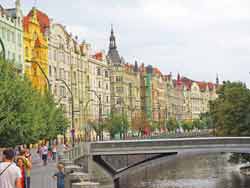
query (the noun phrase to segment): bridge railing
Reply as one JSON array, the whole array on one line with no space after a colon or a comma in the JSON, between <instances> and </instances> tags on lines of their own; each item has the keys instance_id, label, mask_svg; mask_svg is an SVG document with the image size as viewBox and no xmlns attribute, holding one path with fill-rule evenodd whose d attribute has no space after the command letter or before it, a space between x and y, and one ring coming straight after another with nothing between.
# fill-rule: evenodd
<instances>
[{"instance_id":1,"label":"bridge railing","mask_svg":"<svg viewBox=\"0 0 250 188\"><path fill-rule=\"evenodd\" d=\"M88 147L86 143L80 143L78 144L73 147L68 149L63 152L63 157L61 158L73 161L78 159L87 154L88 152Z\"/></svg>"},{"instance_id":2,"label":"bridge railing","mask_svg":"<svg viewBox=\"0 0 250 188\"><path fill-rule=\"evenodd\" d=\"M180 138L197 137L202 137L206 136L204 137L212 136L210 130L203 130L201 131L197 131L191 132L193 131L187 132L175 132L177 133L172 132L168 132L157 135L146 136L140 137L127 137L126 140L138 140L151 139L155 139L172 138ZM116 138L115 140L117 140Z\"/></svg>"}]
</instances>

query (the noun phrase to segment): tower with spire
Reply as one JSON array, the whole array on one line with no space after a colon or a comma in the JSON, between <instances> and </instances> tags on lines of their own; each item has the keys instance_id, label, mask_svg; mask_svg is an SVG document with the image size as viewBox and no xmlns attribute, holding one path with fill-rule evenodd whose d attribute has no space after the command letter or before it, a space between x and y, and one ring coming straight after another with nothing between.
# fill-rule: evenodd
<instances>
[{"instance_id":1,"label":"tower with spire","mask_svg":"<svg viewBox=\"0 0 250 188\"><path fill-rule=\"evenodd\" d=\"M219 77L217 73L216 75L216 84L218 87L219 83Z\"/></svg>"},{"instance_id":2,"label":"tower with spire","mask_svg":"<svg viewBox=\"0 0 250 188\"><path fill-rule=\"evenodd\" d=\"M111 64L116 65L120 65L121 63L121 58L117 49L116 40L114 33L114 30L112 25L111 28L111 33L109 47L108 56L111 62Z\"/></svg>"}]
</instances>

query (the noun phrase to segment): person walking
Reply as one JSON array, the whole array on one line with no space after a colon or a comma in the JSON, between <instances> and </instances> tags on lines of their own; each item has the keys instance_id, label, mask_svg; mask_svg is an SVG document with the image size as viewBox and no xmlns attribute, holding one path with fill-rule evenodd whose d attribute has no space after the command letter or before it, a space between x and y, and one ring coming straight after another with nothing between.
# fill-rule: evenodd
<instances>
[{"instance_id":1,"label":"person walking","mask_svg":"<svg viewBox=\"0 0 250 188\"><path fill-rule=\"evenodd\" d=\"M54 160L55 162L57 155L57 146L55 143L52 147L52 160Z\"/></svg>"},{"instance_id":2,"label":"person walking","mask_svg":"<svg viewBox=\"0 0 250 188\"><path fill-rule=\"evenodd\" d=\"M26 180L25 182L26 178L25 173L25 168L24 161L22 157L18 157L20 158L17 158L16 163L19 168L20 168L22 177L21 180L21 186L22 188L26 188Z\"/></svg>"},{"instance_id":3,"label":"person walking","mask_svg":"<svg viewBox=\"0 0 250 188\"><path fill-rule=\"evenodd\" d=\"M46 166L47 165L48 155L48 147L44 144L41 149L42 158L43 162L43 165Z\"/></svg>"},{"instance_id":4,"label":"person walking","mask_svg":"<svg viewBox=\"0 0 250 188\"><path fill-rule=\"evenodd\" d=\"M53 178L56 179L57 179L57 188L64 188L64 179L65 175L64 172L64 168L63 164L58 164L57 166L58 172L53 175Z\"/></svg>"},{"instance_id":5,"label":"person walking","mask_svg":"<svg viewBox=\"0 0 250 188\"><path fill-rule=\"evenodd\" d=\"M14 162L15 152L11 149L7 149L3 151L3 161L4 162L0 163L0 187L3 188L22 188L22 179L21 170L16 165Z\"/></svg>"},{"instance_id":6,"label":"person walking","mask_svg":"<svg viewBox=\"0 0 250 188\"><path fill-rule=\"evenodd\" d=\"M32 163L32 159L31 155L29 151L29 149L25 149L20 152L20 156L18 157L21 157L23 160L24 161L25 173L26 177L25 175L25 181L26 187L24 188L30 188L31 174Z\"/></svg>"}]
</instances>

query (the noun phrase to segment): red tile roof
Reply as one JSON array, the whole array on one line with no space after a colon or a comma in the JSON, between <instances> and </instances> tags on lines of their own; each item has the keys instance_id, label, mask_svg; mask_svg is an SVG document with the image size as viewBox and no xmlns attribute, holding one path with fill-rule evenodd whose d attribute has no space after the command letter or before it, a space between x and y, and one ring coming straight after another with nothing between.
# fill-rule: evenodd
<instances>
[{"instance_id":1,"label":"red tile roof","mask_svg":"<svg viewBox=\"0 0 250 188\"><path fill-rule=\"evenodd\" d=\"M23 21L23 26L24 32L27 31L28 31L29 21L29 17L28 16L24 16Z\"/></svg>"},{"instance_id":2,"label":"red tile roof","mask_svg":"<svg viewBox=\"0 0 250 188\"><path fill-rule=\"evenodd\" d=\"M50 27L50 21L48 16L46 15L48 14L46 14L41 11L37 9L36 10L36 14L38 21L40 25L41 32L44 33L45 33L46 29ZM28 19L33 16L32 15L32 14L34 10L32 9L28 14L28 16L27 14ZM26 19L27 24L29 21L29 20L27 21Z\"/></svg>"},{"instance_id":3,"label":"red tile roof","mask_svg":"<svg viewBox=\"0 0 250 188\"><path fill-rule=\"evenodd\" d=\"M97 60L102 61L103 61L104 57L103 58L103 53L101 52L97 52L99 53L94 54L92 57Z\"/></svg>"}]
</instances>

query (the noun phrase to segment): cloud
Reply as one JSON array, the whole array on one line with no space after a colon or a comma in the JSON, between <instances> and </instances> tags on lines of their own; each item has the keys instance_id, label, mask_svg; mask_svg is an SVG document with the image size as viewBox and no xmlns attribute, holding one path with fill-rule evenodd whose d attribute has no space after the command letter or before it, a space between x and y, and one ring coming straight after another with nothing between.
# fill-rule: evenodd
<instances>
[{"instance_id":1,"label":"cloud","mask_svg":"<svg viewBox=\"0 0 250 188\"><path fill-rule=\"evenodd\" d=\"M136 59L146 64L150 64L160 67L163 73L167 73L171 72L175 73L179 72L194 79L214 81L217 72L224 80L240 80L250 83L250 77L248 73L250 69L250 0L142 0L111 0L107 1L99 0L76 0L72 1L60 0L44 0L38 2L38 7L48 13L50 17L66 26L74 35L78 35L81 39L91 43L94 50L103 49L107 50L110 32L110 24L114 25L115 33L120 54L128 61L132 62ZM23 6L27 12L32 6L31 0L23 0ZM2 0L4 5L14 4L7 0Z\"/></svg>"}]
</instances>

